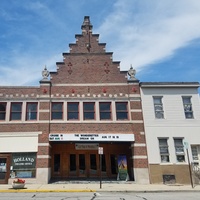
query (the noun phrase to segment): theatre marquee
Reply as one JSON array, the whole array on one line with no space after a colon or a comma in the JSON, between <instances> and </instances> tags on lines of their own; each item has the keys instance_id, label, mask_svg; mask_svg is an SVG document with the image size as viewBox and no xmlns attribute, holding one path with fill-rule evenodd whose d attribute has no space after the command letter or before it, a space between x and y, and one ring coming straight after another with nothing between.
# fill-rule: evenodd
<instances>
[{"instance_id":1,"label":"theatre marquee","mask_svg":"<svg viewBox=\"0 0 200 200\"><path fill-rule=\"evenodd\" d=\"M80 134L58 134L54 133L49 135L49 141L82 141L87 142L85 141L97 142L95 141L102 142L132 142L135 140L134 135L135 134L88 134L84 133Z\"/></svg>"}]
</instances>

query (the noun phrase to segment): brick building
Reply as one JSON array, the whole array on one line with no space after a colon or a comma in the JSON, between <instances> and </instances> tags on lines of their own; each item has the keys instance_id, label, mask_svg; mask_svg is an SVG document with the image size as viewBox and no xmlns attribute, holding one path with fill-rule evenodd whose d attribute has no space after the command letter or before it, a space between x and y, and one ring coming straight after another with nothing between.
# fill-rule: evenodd
<instances>
[{"instance_id":1,"label":"brick building","mask_svg":"<svg viewBox=\"0 0 200 200\"><path fill-rule=\"evenodd\" d=\"M76 44L69 44L70 49L69 53L63 53L63 62L57 62L57 71L49 73L45 66L42 74L43 78L38 87L0 87L0 183L7 183L12 181L14 177L20 177L26 179L26 182L33 183L48 183L51 179L62 180L100 178L125 180L128 178L139 183L149 183L148 165L146 145L142 112L139 82L135 77L135 71L131 68L128 72L122 72L119 67L120 63L112 60L112 52L105 52L106 43L99 43L99 34L92 34L92 27L89 17L86 16L81 27L83 33L75 35L76 40Z\"/></svg>"}]
</instances>

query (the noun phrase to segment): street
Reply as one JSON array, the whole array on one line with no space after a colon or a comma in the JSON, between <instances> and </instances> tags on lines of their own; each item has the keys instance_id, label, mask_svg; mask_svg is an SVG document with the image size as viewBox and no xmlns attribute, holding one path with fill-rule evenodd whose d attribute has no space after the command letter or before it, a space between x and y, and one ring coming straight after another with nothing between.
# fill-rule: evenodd
<instances>
[{"instance_id":1,"label":"street","mask_svg":"<svg viewBox=\"0 0 200 200\"><path fill-rule=\"evenodd\" d=\"M160 192L152 193L154 192L146 193L124 192L101 192L97 193L89 192L91 193L86 192L72 193L65 192L65 193L60 192L60 193L49 192L47 193L0 193L0 199L3 200L35 200L33 199L40 200L162 200L180 200L185 199L190 200L199 200L200 198L200 192Z\"/></svg>"}]
</instances>

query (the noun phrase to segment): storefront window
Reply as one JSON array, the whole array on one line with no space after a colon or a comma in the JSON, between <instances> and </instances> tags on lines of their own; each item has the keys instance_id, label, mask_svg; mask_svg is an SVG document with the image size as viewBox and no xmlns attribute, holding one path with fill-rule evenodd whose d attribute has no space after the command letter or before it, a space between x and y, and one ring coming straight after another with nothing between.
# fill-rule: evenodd
<instances>
[{"instance_id":1,"label":"storefront window","mask_svg":"<svg viewBox=\"0 0 200 200\"><path fill-rule=\"evenodd\" d=\"M12 155L12 172L10 173L15 174L12 176L16 177L21 178L34 178L36 175L36 153L15 153L13 154Z\"/></svg>"}]
</instances>

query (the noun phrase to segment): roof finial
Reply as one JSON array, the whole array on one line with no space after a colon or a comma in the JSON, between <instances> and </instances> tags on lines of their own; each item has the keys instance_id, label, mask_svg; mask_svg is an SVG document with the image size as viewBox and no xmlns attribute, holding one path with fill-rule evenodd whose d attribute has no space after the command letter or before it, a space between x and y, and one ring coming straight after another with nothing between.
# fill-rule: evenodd
<instances>
[{"instance_id":1,"label":"roof finial","mask_svg":"<svg viewBox=\"0 0 200 200\"><path fill-rule=\"evenodd\" d=\"M47 80L49 75L49 71L47 69L45 64L45 67L43 71L42 72L43 80Z\"/></svg>"},{"instance_id":2,"label":"roof finial","mask_svg":"<svg viewBox=\"0 0 200 200\"><path fill-rule=\"evenodd\" d=\"M90 22L90 17L89 16L85 16L84 19L82 26L81 25L82 32L86 32L90 31L91 32L92 31L92 27L93 27L91 23Z\"/></svg>"},{"instance_id":3,"label":"roof finial","mask_svg":"<svg viewBox=\"0 0 200 200\"><path fill-rule=\"evenodd\" d=\"M135 68L134 70L131 63L130 69L128 70L129 80L136 80L135 76L136 72Z\"/></svg>"}]
</instances>

